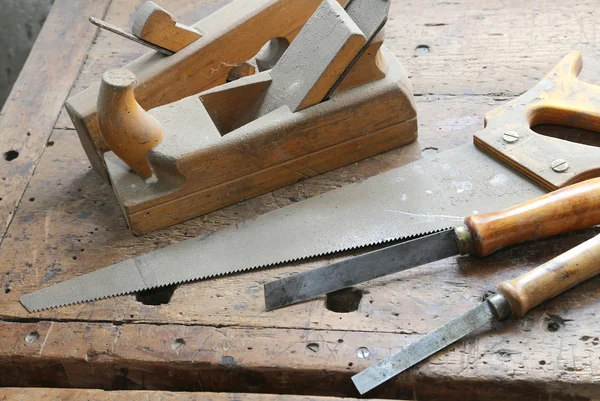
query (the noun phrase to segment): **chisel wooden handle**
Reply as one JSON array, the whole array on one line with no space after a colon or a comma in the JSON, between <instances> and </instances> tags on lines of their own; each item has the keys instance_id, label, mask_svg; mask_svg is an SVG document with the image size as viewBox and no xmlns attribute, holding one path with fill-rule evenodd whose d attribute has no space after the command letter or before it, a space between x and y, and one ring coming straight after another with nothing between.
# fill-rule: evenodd
<instances>
[{"instance_id":1,"label":"chisel wooden handle","mask_svg":"<svg viewBox=\"0 0 600 401\"><path fill-rule=\"evenodd\" d=\"M516 206L492 213L473 215L466 218L464 223L467 229L461 232L457 228L457 233L460 247L472 255L485 256L501 248L521 242L540 238L566 232L573 231L600 224L600 178L595 178L563 188Z\"/></svg>"},{"instance_id":2,"label":"chisel wooden handle","mask_svg":"<svg viewBox=\"0 0 600 401\"><path fill-rule=\"evenodd\" d=\"M509 303L513 315L518 318L524 316L531 308L600 273L600 234L548 262L514 279L501 283L498 288L499 292L504 296Z\"/></svg>"}]
</instances>

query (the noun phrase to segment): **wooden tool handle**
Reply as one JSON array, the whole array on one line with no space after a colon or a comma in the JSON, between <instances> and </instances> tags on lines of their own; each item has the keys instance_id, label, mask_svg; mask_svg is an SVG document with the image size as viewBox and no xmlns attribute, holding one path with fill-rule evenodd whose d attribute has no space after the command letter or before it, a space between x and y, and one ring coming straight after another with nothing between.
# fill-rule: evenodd
<instances>
[{"instance_id":1,"label":"wooden tool handle","mask_svg":"<svg viewBox=\"0 0 600 401\"><path fill-rule=\"evenodd\" d=\"M470 234L469 245L469 253L478 256L486 256L501 248L521 242L540 238L566 232L573 231L600 224L600 178L596 178L563 188L519 205L496 212L469 216L464 220Z\"/></svg>"},{"instance_id":2,"label":"wooden tool handle","mask_svg":"<svg viewBox=\"0 0 600 401\"><path fill-rule=\"evenodd\" d=\"M144 179L151 177L153 172L147 158L148 151L156 146L163 140L163 130L156 118L144 110L137 102L134 95L134 88L135 76L131 71L124 69L115 69L104 72L97 101L98 120L101 136L112 151L127 164L131 167L134 172Z\"/></svg>"},{"instance_id":3,"label":"wooden tool handle","mask_svg":"<svg viewBox=\"0 0 600 401\"><path fill-rule=\"evenodd\" d=\"M543 302L592 277L600 273L600 234L544 264L514 279L501 283L498 289L509 303L514 316L519 318L525 315L530 309Z\"/></svg>"}]
</instances>

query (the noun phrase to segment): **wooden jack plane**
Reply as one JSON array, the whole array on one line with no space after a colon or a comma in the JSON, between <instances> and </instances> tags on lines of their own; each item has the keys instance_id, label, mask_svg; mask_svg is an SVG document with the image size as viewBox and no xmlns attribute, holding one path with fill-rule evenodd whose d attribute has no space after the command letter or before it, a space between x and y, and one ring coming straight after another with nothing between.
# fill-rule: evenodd
<instances>
[{"instance_id":1,"label":"wooden jack plane","mask_svg":"<svg viewBox=\"0 0 600 401\"><path fill-rule=\"evenodd\" d=\"M134 20L132 34L140 40L159 48L122 68L105 72L100 84L89 88L68 100L66 106L93 167L111 182L133 234L142 234L180 222L409 143L417 138L416 110L408 77L397 59L383 44L390 0L237 0L190 27L179 24L168 12L148 1L139 11Z\"/></svg>"}]
</instances>

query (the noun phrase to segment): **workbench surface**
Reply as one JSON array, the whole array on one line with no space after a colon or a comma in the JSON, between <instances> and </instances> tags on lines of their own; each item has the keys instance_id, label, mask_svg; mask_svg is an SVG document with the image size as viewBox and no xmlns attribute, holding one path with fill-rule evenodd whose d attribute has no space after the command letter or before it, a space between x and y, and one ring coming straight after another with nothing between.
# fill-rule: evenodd
<instances>
[{"instance_id":1,"label":"workbench surface","mask_svg":"<svg viewBox=\"0 0 600 401\"><path fill-rule=\"evenodd\" d=\"M110 391L91 389L32 388L7 388L0 388L0 401L17 399L21 401L67 401L72 400L79 401L83 400L106 401L162 401L166 400L173 401L358 401L354 398L345 398L341 399L336 397L263 394L234 393L186 392L151 391L145 390Z\"/></svg>"},{"instance_id":2,"label":"workbench surface","mask_svg":"<svg viewBox=\"0 0 600 401\"><path fill-rule=\"evenodd\" d=\"M594 17L600 2L589 1L574 5L559 0L530 2L520 0L447 2L394 0L387 28L387 45L398 57L411 78L417 102L420 136L416 143L142 237L131 236L111 188L91 168L62 104L67 97L98 81L105 70L118 67L146 52L144 47L97 29L86 20L93 15L117 26L128 27L141 0L56 0L53 9L0 117L1 184L0 207L2 241L0 249L0 386L27 386L277 393L357 397L349 377L478 303L502 281L522 273L596 234L597 229L513 247L482 260L452 258L358 286L362 297L358 310L347 313L329 311L323 298L268 313L264 311L263 283L329 262L323 259L178 286L165 294L132 295L30 314L19 304L18 298L25 293L240 221L465 143L483 126L483 113L531 88L571 49L581 49L584 57L583 80L600 83L599 23ZM369 393L371 397L396 398L483 400L526 396L552 400L600 398L600 278L595 278L531 311L526 318L493 325L457 343ZM183 22L189 25L228 2L223 0L163 1L159 3Z\"/></svg>"}]
</instances>

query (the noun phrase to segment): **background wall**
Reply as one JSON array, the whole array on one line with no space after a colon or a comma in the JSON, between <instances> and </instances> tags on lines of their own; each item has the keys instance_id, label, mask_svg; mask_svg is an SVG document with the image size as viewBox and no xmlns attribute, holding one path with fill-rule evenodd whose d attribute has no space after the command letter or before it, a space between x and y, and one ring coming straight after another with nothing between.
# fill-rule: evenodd
<instances>
[{"instance_id":1,"label":"background wall","mask_svg":"<svg viewBox=\"0 0 600 401\"><path fill-rule=\"evenodd\" d=\"M0 109L1 109L26 59L49 12L54 0L0 0Z\"/></svg>"}]
</instances>

